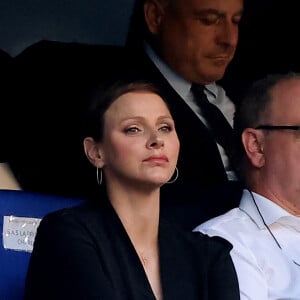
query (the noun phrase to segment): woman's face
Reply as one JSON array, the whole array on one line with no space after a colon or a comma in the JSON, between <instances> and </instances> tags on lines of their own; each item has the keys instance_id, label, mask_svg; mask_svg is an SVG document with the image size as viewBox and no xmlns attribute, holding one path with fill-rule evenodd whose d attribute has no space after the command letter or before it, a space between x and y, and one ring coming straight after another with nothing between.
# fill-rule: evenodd
<instances>
[{"instance_id":1,"label":"woman's face","mask_svg":"<svg viewBox=\"0 0 300 300\"><path fill-rule=\"evenodd\" d=\"M140 187L144 185L151 186L159 186L165 183L172 177L176 165L179 152L179 141L175 129L174 122L164 101L156 94L149 92L130 92L123 95L116 99L104 114L104 133L102 142L98 145L103 164L106 179L109 184L113 182Z\"/></svg>"}]
</instances>

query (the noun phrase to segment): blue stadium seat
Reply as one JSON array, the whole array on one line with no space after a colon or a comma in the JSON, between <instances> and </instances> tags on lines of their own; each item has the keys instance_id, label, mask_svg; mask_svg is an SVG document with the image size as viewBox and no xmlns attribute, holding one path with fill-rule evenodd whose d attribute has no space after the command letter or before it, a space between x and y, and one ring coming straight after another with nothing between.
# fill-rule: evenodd
<instances>
[{"instance_id":1,"label":"blue stadium seat","mask_svg":"<svg viewBox=\"0 0 300 300\"><path fill-rule=\"evenodd\" d=\"M40 219L46 214L52 211L82 203L84 200L73 198L65 198L57 196L21 191L7 190L0 190L0 217L1 237L0 258L0 300L19 300L23 299L24 284L31 251L30 246L34 240L35 232L32 228L34 224L39 224ZM28 221L26 225L25 219Z\"/></svg>"}]
</instances>

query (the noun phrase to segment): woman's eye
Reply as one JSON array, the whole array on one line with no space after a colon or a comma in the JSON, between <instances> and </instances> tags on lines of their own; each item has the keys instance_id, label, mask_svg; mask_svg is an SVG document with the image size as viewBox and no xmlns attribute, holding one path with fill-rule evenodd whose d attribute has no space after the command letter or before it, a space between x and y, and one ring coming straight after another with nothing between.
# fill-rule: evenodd
<instances>
[{"instance_id":1,"label":"woman's eye","mask_svg":"<svg viewBox=\"0 0 300 300\"><path fill-rule=\"evenodd\" d=\"M136 133L140 131L142 131L137 127L128 127L130 128L126 128L125 131L127 133Z\"/></svg>"},{"instance_id":2,"label":"woman's eye","mask_svg":"<svg viewBox=\"0 0 300 300\"><path fill-rule=\"evenodd\" d=\"M169 125L165 125L161 127L160 126L159 130L165 132L170 132L172 129L173 128Z\"/></svg>"}]
</instances>

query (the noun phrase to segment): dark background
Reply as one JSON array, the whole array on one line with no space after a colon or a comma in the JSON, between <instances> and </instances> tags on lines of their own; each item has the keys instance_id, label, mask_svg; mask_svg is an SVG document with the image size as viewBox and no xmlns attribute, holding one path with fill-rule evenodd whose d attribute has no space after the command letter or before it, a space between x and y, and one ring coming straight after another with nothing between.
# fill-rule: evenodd
<instances>
[{"instance_id":1,"label":"dark background","mask_svg":"<svg viewBox=\"0 0 300 300\"><path fill-rule=\"evenodd\" d=\"M21 51L29 45L42 39L54 40L68 42L79 42L97 44L124 44L130 14L132 9L133 0L0 0L0 48L13 56L17 55Z\"/></svg>"}]
</instances>

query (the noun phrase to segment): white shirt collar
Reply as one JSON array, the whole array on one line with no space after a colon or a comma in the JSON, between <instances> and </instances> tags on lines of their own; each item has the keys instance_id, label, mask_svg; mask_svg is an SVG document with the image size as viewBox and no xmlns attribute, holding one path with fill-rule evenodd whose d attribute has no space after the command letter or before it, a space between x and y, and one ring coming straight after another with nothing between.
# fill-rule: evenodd
<instances>
[{"instance_id":1,"label":"white shirt collar","mask_svg":"<svg viewBox=\"0 0 300 300\"><path fill-rule=\"evenodd\" d=\"M190 96L191 82L188 81L183 78L175 71L162 60L155 52L148 43L144 43L146 53L152 61L169 83L174 89L182 98L186 100ZM217 98L218 92L218 88L215 82L205 85L206 90L215 98Z\"/></svg>"},{"instance_id":2,"label":"white shirt collar","mask_svg":"<svg viewBox=\"0 0 300 300\"><path fill-rule=\"evenodd\" d=\"M261 214L266 224L269 226L279 220L280 218L288 216L289 217L294 217L294 216L267 198L256 193L252 192L252 194L258 207ZM259 213L249 191L244 189L243 193L239 208L249 215L249 216L257 225L261 229L265 228L262 218Z\"/></svg>"}]
</instances>

